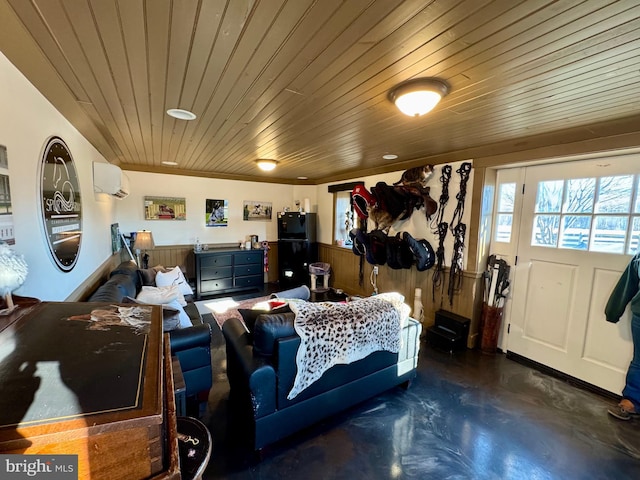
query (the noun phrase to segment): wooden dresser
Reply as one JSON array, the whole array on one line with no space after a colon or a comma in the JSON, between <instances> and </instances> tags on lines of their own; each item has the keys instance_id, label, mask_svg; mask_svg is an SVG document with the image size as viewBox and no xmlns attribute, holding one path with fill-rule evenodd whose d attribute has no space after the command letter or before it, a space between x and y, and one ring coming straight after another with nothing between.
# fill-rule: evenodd
<instances>
[{"instance_id":1,"label":"wooden dresser","mask_svg":"<svg viewBox=\"0 0 640 480\"><path fill-rule=\"evenodd\" d=\"M167 336L162 334L161 308L157 306L127 305L116 306L96 303L43 302L14 315L15 319L0 323L0 411L0 453L53 454L77 454L79 479L115 479L180 478L171 359Z\"/></svg>"},{"instance_id":2,"label":"wooden dresser","mask_svg":"<svg viewBox=\"0 0 640 480\"><path fill-rule=\"evenodd\" d=\"M248 289L263 287L264 282L264 251L260 249L246 250L235 248L214 248L195 253L196 283L196 296L199 300L202 296L233 292Z\"/></svg>"}]
</instances>

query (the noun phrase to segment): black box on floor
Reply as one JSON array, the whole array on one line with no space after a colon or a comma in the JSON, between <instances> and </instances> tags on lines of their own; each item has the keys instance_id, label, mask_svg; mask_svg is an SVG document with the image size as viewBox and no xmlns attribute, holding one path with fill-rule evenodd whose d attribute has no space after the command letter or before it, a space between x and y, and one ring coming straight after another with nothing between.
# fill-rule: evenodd
<instances>
[{"instance_id":1,"label":"black box on floor","mask_svg":"<svg viewBox=\"0 0 640 480\"><path fill-rule=\"evenodd\" d=\"M438 310L435 315L435 324L426 329L426 339L433 347L449 351L454 351L466 349L470 325L470 320L454 313L443 310Z\"/></svg>"}]
</instances>

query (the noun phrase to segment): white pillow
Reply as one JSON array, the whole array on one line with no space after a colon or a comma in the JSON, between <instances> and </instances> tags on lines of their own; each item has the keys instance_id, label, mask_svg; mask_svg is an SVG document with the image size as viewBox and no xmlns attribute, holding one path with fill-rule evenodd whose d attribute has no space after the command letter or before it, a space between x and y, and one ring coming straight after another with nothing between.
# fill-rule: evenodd
<instances>
[{"instance_id":1,"label":"white pillow","mask_svg":"<svg viewBox=\"0 0 640 480\"><path fill-rule=\"evenodd\" d=\"M179 267L178 265L171 270L167 272L157 272L155 280L156 286L161 287L166 286L177 285L180 292L184 295L193 295L193 291L190 286Z\"/></svg>"},{"instance_id":2,"label":"white pillow","mask_svg":"<svg viewBox=\"0 0 640 480\"><path fill-rule=\"evenodd\" d=\"M178 301L177 299L172 301L165 304L166 305L176 309L179 312L180 326L179 328L185 328L193 326L190 318Z\"/></svg>"},{"instance_id":3,"label":"white pillow","mask_svg":"<svg viewBox=\"0 0 640 480\"><path fill-rule=\"evenodd\" d=\"M187 304L183 295L180 291L178 285L172 285L168 286L160 287L147 286L143 286L136 299L142 302L150 304L166 304L174 300L178 300L179 304L183 306Z\"/></svg>"}]
</instances>

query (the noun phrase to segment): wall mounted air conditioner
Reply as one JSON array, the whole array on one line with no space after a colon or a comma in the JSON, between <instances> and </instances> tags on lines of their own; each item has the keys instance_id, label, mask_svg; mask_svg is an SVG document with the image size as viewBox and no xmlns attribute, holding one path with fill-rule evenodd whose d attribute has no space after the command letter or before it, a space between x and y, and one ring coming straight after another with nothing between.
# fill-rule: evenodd
<instances>
[{"instance_id":1,"label":"wall mounted air conditioner","mask_svg":"<svg viewBox=\"0 0 640 480\"><path fill-rule=\"evenodd\" d=\"M128 178L118 166L107 163L93 162L93 169L94 191L97 193L105 193L113 196L117 198L122 199L128 196L130 191Z\"/></svg>"}]
</instances>

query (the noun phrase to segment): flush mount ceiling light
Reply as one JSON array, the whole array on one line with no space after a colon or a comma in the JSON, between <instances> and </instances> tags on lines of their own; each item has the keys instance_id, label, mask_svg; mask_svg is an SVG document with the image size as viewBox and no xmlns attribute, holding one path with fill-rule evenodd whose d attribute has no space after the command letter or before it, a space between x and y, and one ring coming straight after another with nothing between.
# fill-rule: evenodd
<instances>
[{"instance_id":1,"label":"flush mount ceiling light","mask_svg":"<svg viewBox=\"0 0 640 480\"><path fill-rule=\"evenodd\" d=\"M172 161L162 161L161 163L168 166L177 166L178 164L178 162Z\"/></svg>"},{"instance_id":2,"label":"flush mount ceiling light","mask_svg":"<svg viewBox=\"0 0 640 480\"><path fill-rule=\"evenodd\" d=\"M177 119L186 120L192 120L196 119L196 115L193 113L187 110L181 109L169 109L166 113L170 116Z\"/></svg>"},{"instance_id":3,"label":"flush mount ceiling light","mask_svg":"<svg viewBox=\"0 0 640 480\"><path fill-rule=\"evenodd\" d=\"M432 110L444 96L448 94L449 90L449 85L440 79L432 78L417 78L402 83L393 88L388 95L389 100L393 102L403 114L410 116L420 116L425 114Z\"/></svg>"},{"instance_id":4,"label":"flush mount ceiling light","mask_svg":"<svg viewBox=\"0 0 640 480\"><path fill-rule=\"evenodd\" d=\"M394 154L384 154L382 157L383 159L388 160L394 160L398 158L398 155Z\"/></svg>"},{"instance_id":5,"label":"flush mount ceiling light","mask_svg":"<svg viewBox=\"0 0 640 480\"><path fill-rule=\"evenodd\" d=\"M276 160L268 159L259 159L255 161L257 162L256 163L261 170L266 171L271 171L275 169L277 165L278 162Z\"/></svg>"}]
</instances>

